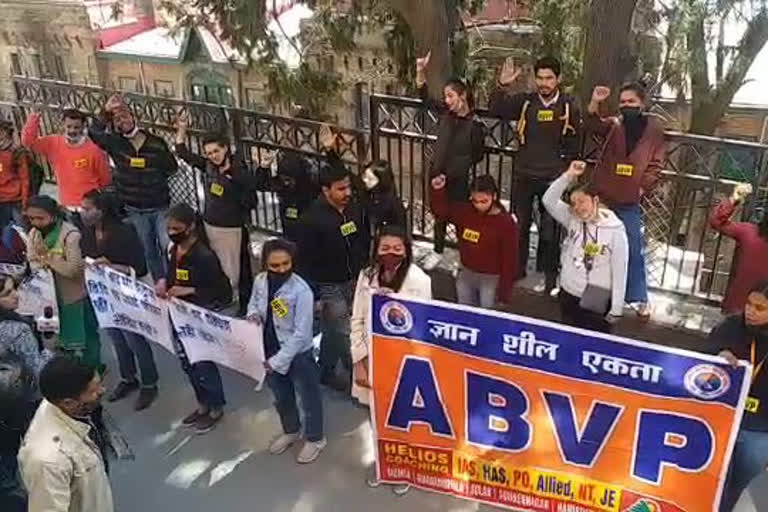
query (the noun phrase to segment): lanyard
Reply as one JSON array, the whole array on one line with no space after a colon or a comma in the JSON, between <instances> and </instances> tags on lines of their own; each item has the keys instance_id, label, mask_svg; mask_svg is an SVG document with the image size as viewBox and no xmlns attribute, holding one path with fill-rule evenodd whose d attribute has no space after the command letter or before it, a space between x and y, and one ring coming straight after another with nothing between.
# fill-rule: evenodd
<instances>
[{"instance_id":1,"label":"lanyard","mask_svg":"<svg viewBox=\"0 0 768 512\"><path fill-rule=\"evenodd\" d=\"M598 245L599 227L596 226L594 237L590 233L586 222L581 223L583 227L582 248L584 253L583 258L583 263L588 275L592 271L594 264L594 259L596 255L591 252L595 249L591 248Z\"/></svg>"},{"instance_id":2,"label":"lanyard","mask_svg":"<svg viewBox=\"0 0 768 512\"><path fill-rule=\"evenodd\" d=\"M768 358L768 353L763 357L759 364L755 365L756 361L756 340L753 340L751 347L751 362L753 366L752 383L756 380Z\"/></svg>"}]
</instances>

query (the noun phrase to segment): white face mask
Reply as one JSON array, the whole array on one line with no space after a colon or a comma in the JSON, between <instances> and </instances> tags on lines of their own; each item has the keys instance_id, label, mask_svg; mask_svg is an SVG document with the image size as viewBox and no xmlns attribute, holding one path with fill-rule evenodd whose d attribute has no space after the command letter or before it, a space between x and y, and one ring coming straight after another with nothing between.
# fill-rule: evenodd
<instances>
[{"instance_id":1,"label":"white face mask","mask_svg":"<svg viewBox=\"0 0 768 512\"><path fill-rule=\"evenodd\" d=\"M86 138L86 134L84 133L74 138L73 138L69 136L65 136L68 144L71 146L78 146L84 143Z\"/></svg>"},{"instance_id":2,"label":"white face mask","mask_svg":"<svg viewBox=\"0 0 768 512\"><path fill-rule=\"evenodd\" d=\"M365 170L363 175L362 180L367 190L371 190L379 184L380 180L370 168Z\"/></svg>"}]
</instances>

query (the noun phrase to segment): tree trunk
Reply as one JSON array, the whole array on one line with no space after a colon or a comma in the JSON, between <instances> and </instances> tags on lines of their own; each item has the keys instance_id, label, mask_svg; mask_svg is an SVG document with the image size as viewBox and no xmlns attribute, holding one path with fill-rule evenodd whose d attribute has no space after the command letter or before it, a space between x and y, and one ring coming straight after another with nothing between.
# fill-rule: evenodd
<instances>
[{"instance_id":1,"label":"tree trunk","mask_svg":"<svg viewBox=\"0 0 768 512\"><path fill-rule=\"evenodd\" d=\"M593 0L589 11L587 26L587 42L583 70L583 79L581 91L585 104L589 101L593 88L597 85L609 86L612 90L616 90L633 68L629 58L630 54L629 45L633 14L638 0Z\"/></svg>"},{"instance_id":2,"label":"tree trunk","mask_svg":"<svg viewBox=\"0 0 768 512\"><path fill-rule=\"evenodd\" d=\"M427 72L429 90L431 95L436 98L442 97L442 90L445 83L450 79L452 72L452 61L450 44L458 18L456 0L391 0L391 7L399 13L410 27L415 44L416 55L422 56L431 50L431 60Z\"/></svg>"},{"instance_id":3,"label":"tree trunk","mask_svg":"<svg viewBox=\"0 0 768 512\"><path fill-rule=\"evenodd\" d=\"M708 81L701 84L694 83L693 78L697 76L707 76L707 64L706 59L694 59L692 64L696 64L696 68L692 70L692 95L693 105L690 128L690 132L705 135L713 135L720 121L725 114L735 95L743 85L747 74L755 59L768 41L768 12L764 9L750 20L744 33L737 47L737 51L727 72L716 88L711 88Z\"/></svg>"}]
</instances>

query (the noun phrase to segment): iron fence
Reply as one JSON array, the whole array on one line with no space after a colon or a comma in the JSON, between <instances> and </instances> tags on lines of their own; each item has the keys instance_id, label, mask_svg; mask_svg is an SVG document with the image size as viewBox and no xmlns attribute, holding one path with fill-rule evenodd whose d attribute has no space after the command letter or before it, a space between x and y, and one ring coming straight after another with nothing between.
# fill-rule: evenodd
<instances>
[{"instance_id":1,"label":"iron fence","mask_svg":"<svg viewBox=\"0 0 768 512\"><path fill-rule=\"evenodd\" d=\"M669 132L667 136L668 151L661 182L655 192L643 200L649 281L650 287L715 301L720 299L727 285L735 252L734 242L720 236L708 226L708 214L720 195L729 194L737 182L751 182L755 191L740 213L742 220L754 220L764 211L768 197L768 147L752 143ZM370 159L382 158L391 162L399 191L408 209L414 236L431 238L433 219L428 209L429 167L438 119L436 113L428 111L420 100L374 94L370 99L370 126L365 130L337 128L342 138L341 151L343 160L359 173ZM228 133L243 158L256 169L265 150L296 152L318 165L324 159L319 138L321 123L235 108L133 94L123 94L143 127L173 142L174 120L179 112L186 111L190 120L187 142L193 151L199 152L203 134L214 131ZM32 107L43 110L43 133L57 132L60 110L74 108L96 115L113 91L91 86L81 86L17 76L14 80L17 98L14 104L0 104L0 113L7 119L12 119L20 129ZM511 206L515 183L515 160L517 145L515 126L479 111L479 117L488 130L486 157L472 169L473 174L492 174L499 184L503 200ZM202 200L199 172L184 166L171 182L173 201L185 201L200 208ZM253 221L255 227L275 232L280 230L276 199L269 193L262 193Z\"/></svg>"},{"instance_id":2,"label":"iron fence","mask_svg":"<svg viewBox=\"0 0 768 512\"><path fill-rule=\"evenodd\" d=\"M648 277L650 287L713 301L721 300L727 285L736 249L732 240L722 237L710 228L708 221L709 212L722 195L730 194L736 183L751 182L755 191L740 213L742 220L756 220L763 214L768 198L768 146L746 142L671 132L666 135L668 150L661 181L655 192L643 199ZM415 235L429 238L431 234L433 219L428 207L429 167L432 146L436 139L437 114L427 110L421 100L380 95L371 97L370 124L373 157L391 161L402 197L407 200ZM503 201L511 206L515 183L515 156L518 148L514 123L508 123L478 110L478 117L488 130L486 157L471 172L492 174L499 183Z\"/></svg>"}]
</instances>

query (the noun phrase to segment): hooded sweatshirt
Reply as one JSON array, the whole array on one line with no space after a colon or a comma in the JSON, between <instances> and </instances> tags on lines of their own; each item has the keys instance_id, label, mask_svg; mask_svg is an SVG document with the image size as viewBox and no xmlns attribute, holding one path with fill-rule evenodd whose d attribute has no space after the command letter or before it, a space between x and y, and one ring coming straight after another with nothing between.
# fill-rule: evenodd
<instances>
[{"instance_id":1,"label":"hooded sweatshirt","mask_svg":"<svg viewBox=\"0 0 768 512\"><path fill-rule=\"evenodd\" d=\"M561 253L561 286L567 293L580 298L589 284L601 288L611 290L611 304L610 315L621 317L625 300L628 262L628 244L624 224L611 210L600 208L595 219L585 222L573 214L569 205L560 199L571 184L572 180L566 173L552 184L543 197L543 202L549 214L567 229ZM584 263L585 247L589 244L597 244L600 248L594 259L591 271L587 271Z\"/></svg>"}]
</instances>

